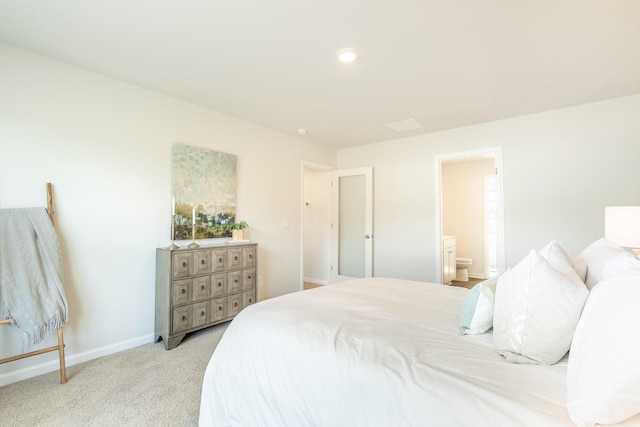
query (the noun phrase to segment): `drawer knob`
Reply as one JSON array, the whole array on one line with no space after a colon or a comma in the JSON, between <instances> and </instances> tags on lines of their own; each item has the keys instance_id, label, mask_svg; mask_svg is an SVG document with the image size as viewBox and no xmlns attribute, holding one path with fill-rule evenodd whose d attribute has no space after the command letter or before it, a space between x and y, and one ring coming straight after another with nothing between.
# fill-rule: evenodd
<instances>
[{"instance_id":1,"label":"drawer knob","mask_svg":"<svg viewBox=\"0 0 640 427\"><path fill-rule=\"evenodd\" d=\"M186 321L187 320L186 316L183 315L182 317L182 321Z\"/></svg>"},{"instance_id":2,"label":"drawer knob","mask_svg":"<svg viewBox=\"0 0 640 427\"><path fill-rule=\"evenodd\" d=\"M223 261L223 258L219 258L218 261L220 263L224 262Z\"/></svg>"},{"instance_id":3,"label":"drawer knob","mask_svg":"<svg viewBox=\"0 0 640 427\"><path fill-rule=\"evenodd\" d=\"M218 308L219 311L222 311L223 309L222 305L221 307L220 305Z\"/></svg>"},{"instance_id":4,"label":"drawer knob","mask_svg":"<svg viewBox=\"0 0 640 427\"><path fill-rule=\"evenodd\" d=\"M248 279L251 279L252 278L251 275L248 275Z\"/></svg>"},{"instance_id":5,"label":"drawer knob","mask_svg":"<svg viewBox=\"0 0 640 427\"><path fill-rule=\"evenodd\" d=\"M236 301L234 304L234 307L237 307L238 305L238 304Z\"/></svg>"},{"instance_id":6,"label":"drawer knob","mask_svg":"<svg viewBox=\"0 0 640 427\"><path fill-rule=\"evenodd\" d=\"M205 316L206 315L205 311L202 311L201 314L201 316Z\"/></svg>"},{"instance_id":7,"label":"drawer knob","mask_svg":"<svg viewBox=\"0 0 640 427\"><path fill-rule=\"evenodd\" d=\"M252 303L252 299L250 297L248 301L250 302L248 303Z\"/></svg>"},{"instance_id":8,"label":"drawer knob","mask_svg":"<svg viewBox=\"0 0 640 427\"><path fill-rule=\"evenodd\" d=\"M234 260L237 261L238 260L238 256L234 256Z\"/></svg>"},{"instance_id":9,"label":"drawer knob","mask_svg":"<svg viewBox=\"0 0 640 427\"><path fill-rule=\"evenodd\" d=\"M218 282L217 285L219 287L223 286L222 285L222 282Z\"/></svg>"},{"instance_id":10,"label":"drawer knob","mask_svg":"<svg viewBox=\"0 0 640 427\"><path fill-rule=\"evenodd\" d=\"M203 258L201 261L201 265L205 265L206 262Z\"/></svg>"},{"instance_id":11,"label":"drawer knob","mask_svg":"<svg viewBox=\"0 0 640 427\"><path fill-rule=\"evenodd\" d=\"M187 293L186 289L182 289L181 292L183 295Z\"/></svg>"},{"instance_id":12,"label":"drawer knob","mask_svg":"<svg viewBox=\"0 0 640 427\"><path fill-rule=\"evenodd\" d=\"M205 285L201 285L201 290L205 290L206 289Z\"/></svg>"},{"instance_id":13,"label":"drawer knob","mask_svg":"<svg viewBox=\"0 0 640 427\"><path fill-rule=\"evenodd\" d=\"M187 263L185 262L183 262L182 267L185 268L187 267Z\"/></svg>"},{"instance_id":14,"label":"drawer knob","mask_svg":"<svg viewBox=\"0 0 640 427\"><path fill-rule=\"evenodd\" d=\"M234 283L238 283L239 282L238 279L234 279Z\"/></svg>"},{"instance_id":15,"label":"drawer knob","mask_svg":"<svg viewBox=\"0 0 640 427\"><path fill-rule=\"evenodd\" d=\"M252 259L253 258L252 254L249 254L249 258Z\"/></svg>"}]
</instances>

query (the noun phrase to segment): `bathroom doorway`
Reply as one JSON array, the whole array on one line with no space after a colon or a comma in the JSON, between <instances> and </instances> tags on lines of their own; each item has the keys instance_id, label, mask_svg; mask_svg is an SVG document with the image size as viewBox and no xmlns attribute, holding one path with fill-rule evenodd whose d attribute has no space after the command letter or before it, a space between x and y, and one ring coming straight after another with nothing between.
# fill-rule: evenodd
<instances>
[{"instance_id":1,"label":"bathroom doorway","mask_svg":"<svg viewBox=\"0 0 640 427\"><path fill-rule=\"evenodd\" d=\"M502 158L501 147L449 154L436 157L436 232L438 248L436 252L437 262L436 266L441 278L443 269L441 244L443 236L455 236L456 246L456 257L462 266L464 258L471 263L464 274L473 279L485 279L494 276L505 269L502 204Z\"/></svg>"}]
</instances>

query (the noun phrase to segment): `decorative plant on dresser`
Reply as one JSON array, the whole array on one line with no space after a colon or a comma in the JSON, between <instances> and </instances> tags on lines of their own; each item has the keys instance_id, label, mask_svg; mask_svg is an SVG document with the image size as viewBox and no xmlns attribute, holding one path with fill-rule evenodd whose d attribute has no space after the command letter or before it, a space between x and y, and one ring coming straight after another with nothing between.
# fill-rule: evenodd
<instances>
[{"instance_id":1,"label":"decorative plant on dresser","mask_svg":"<svg viewBox=\"0 0 640 427\"><path fill-rule=\"evenodd\" d=\"M161 248L156 249L156 290L155 335L156 341L163 339L167 350L175 348L188 333L230 320L245 307L255 302L257 298L256 274L257 270L257 243L247 243L245 244L226 244L203 246L194 249L184 248L175 249Z\"/></svg>"}]
</instances>

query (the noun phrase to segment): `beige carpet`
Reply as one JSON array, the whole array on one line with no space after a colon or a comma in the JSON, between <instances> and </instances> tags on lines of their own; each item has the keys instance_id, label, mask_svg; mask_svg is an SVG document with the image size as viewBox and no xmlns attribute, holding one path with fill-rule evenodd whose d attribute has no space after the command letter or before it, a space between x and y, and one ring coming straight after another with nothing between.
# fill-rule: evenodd
<instances>
[{"instance_id":1,"label":"beige carpet","mask_svg":"<svg viewBox=\"0 0 640 427\"><path fill-rule=\"evenodd\" d=\"M67 368L68 382L62 386L59 382L59 372L57 371L5 386L0 388L0 426L197 426L202 380L205 368L228 323L224 323L189 335L174 350L166 351L162 342L148 344Z\"/></svg>"}]
</instances>

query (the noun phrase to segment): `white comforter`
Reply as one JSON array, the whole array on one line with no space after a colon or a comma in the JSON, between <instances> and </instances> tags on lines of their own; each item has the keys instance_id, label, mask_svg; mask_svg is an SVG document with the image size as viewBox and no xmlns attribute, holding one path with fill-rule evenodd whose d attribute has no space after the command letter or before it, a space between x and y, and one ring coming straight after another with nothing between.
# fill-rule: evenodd
<instances>
[{"instance_id":1,"label":"white comforter","mask_svg":"<svg viewBox=\"0 0 640 427\"><path fill-rule=\"evenodd\" d=\"M420 282L378 278L355 280L267 300L249 307L242 311L229 326L211 359L204 376L199 426L477 426L572 426L565 408L566 382L566 365L544 366L509 364L494 352L490 333L479 336L461 336L458 328L459 312L467 289Z\"/></svg>"}]
</instances>

